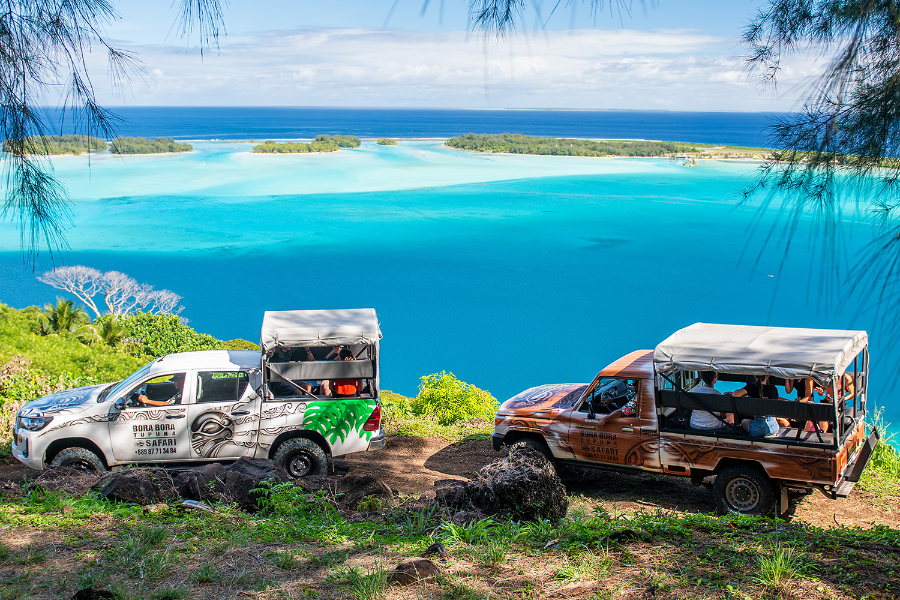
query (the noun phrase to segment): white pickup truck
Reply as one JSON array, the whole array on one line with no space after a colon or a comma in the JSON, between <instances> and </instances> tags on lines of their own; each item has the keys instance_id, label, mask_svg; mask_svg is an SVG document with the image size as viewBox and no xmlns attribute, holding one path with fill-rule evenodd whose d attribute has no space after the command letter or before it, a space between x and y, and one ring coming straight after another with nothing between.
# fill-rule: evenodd
<instances>
[{"instance_id":1,"label":"white pickup truck","mask_svg":"<svg viewBox=\"0 0 900 600\"><path fill-rule=\"evenodd\" d=\"M173 354L156 359L120 382L67 390L29 402L18 411L14 427L13 455L27 466L40 470L48 466L72 466L92 470L105 470L117 465L150 463L163 465L235 460L242 457L274 458L293 477L326 474L330 458L352 452L384 448L385 435L380 425L378 354L380 331L374 309L266 312L262 325L261 351L208 351Z\"/></svg>"}]
</instances>

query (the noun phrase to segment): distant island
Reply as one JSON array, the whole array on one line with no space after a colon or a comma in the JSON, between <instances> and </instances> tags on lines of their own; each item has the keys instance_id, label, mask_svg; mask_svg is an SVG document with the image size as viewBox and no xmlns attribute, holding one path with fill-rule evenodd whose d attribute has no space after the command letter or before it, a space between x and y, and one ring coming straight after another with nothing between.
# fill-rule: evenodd
<instances>
[{"instance_id":1,"label":"distant island","mask_svg":"<svg viewBox=\"0 0 900 600\"><path fill-rule=\"evenodd\" d=\"M116 154L144 154L167 153L189 152L193 151L192 145L185 143L179 143L170 138L156 138L152 140L141 137L120 137L114 139L110 145L110 152Z\"/></svg>"},{"instance_id":2,"label":"distant island","mask_svg":"<svg viewBox=\"0 0 900 600\"><path fill-rule=\"evenodd\" d=\"M322 152L334 152L342 148L358 148L361 144L360 139L354 136L337 135L333 136L323 135L319 135L311 143L297 142L278 142L269 140L252 148L253 153L299 153Z\"/></svg>"},{"instance_id":3,"label":"distant island","mask_svg":"<svg viewBox=\"0 0 900 600\"><path fill-rule=\"evenodd\" d=\"M764 158L770 151L760 148L748 148L661 141L629 140L583 140L579 139L534 137L521 134L470 134L450 138L444 145L454 148L479 152L544 155L603 157L632 157L705 158Z\"/></svg>"},{"instance_id":4,"label":"distant island","mask_svg":"<svg viewBox=\"0 0 900 600\"><path fill-rule=\"evenodd\" d=\"M23 143L25 144L27 153L38 155L79 155L85 152L103 150L107 150L107 142L102 139L96 137L80 135L65 135L63 136L32 136L24 138ZM6 139L3 143L3 151L8 153L13 151L13 142Z\"/></svg>"},{"instance_id":5,"label":"distant island","mask_svg":"<svg viewBox=\"0 0 900 600\"><path fill-rule=\"evenodd\" d=\"M398 145L397 141L393 139L387 138L379 138L376 143L379 145L391 146Z\"/></svg>"}]
</instances>

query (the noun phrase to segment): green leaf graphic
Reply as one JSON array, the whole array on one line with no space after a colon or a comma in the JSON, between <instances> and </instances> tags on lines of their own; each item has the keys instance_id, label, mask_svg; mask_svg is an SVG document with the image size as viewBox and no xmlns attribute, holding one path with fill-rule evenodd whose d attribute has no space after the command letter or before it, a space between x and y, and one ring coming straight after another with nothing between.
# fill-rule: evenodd
<instances>
[{"instance_id":1,"label":"green leaf graphic","mask_svg":"<svg viewBox=\"0 0 900 600\"><path fill-rule=\"evenodd\" d=\"M304 415L303 424L304 428L318 432L333 445L338 439L343 443L351 432L355 432L366 440L370 440L373 432L361 430L363 426L376 406L375 399L348 399L310 402Z\"/></svg>"}]
</instances>

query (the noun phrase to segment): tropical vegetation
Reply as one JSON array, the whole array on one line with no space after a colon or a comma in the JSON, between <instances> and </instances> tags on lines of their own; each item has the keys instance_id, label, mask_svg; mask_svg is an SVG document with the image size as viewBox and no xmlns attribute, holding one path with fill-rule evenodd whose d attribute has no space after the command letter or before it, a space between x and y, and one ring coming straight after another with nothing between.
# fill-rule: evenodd
<instances>
[{"instance_id":1,"label":"tropical vegetation","mask_svg":"<svg viewBox=\"0 0 900 600\"><path fill-rule=\"evenodd\" d=\"M376 143L379 145L398 145L397 141L393 139L389 138L379 138Z\"/></svg>"},{"instance_id":2,"label":"tropical vegetation","mask_svg":"<svg viewBox=\"0 0 900 600\"><path fill-rule=\"evenodd\" d=\"M269 140L252 148L253 153L299 153L322 152L335 152L342 148L358 148L362 143L358 137L346 135L337 135L333 136L323 135L319 135L315 139L308 143L302 142L278 142Z\"/></svg>"},{"instance_id":3,"label":"tropical vegetation","mask_svg":"<svg viewBox=\"0 0 900 600\"><path fill-rule=\"evenodd\" d=\"M493 419L499 402L488 392L460 380L452 373L441 371L441 372L423 376L420 381L418 394L405 402L394 402L394 409L404 411L419 417L432 417L444 426L476 419Z\"/></svg>"},{"instance_id":4,"label":"tropical vegetation","mask_svg":"<svg viewBox=\"0 0 900 600\"><path fill-rule=\"evenodd\" d=\"M604 140L600 141L562 138L561 139L536 137L519 134L478 134L471 133L449 139L445 144L452 148L492 153L499 153L577 156L609 156L656 157L685 152L698 152L698 149L713 147L708 145L669 142L614 140Z\"/></svg>"},{"instance_id":5,"label":"tropical vegetation","mask_svg":"<svg viewBox=\"0 0 900 600\"><path fill-rule=\"evenodd\" d=\"M194 149L191 144L177 142L171 138L167 138L159 137L151 140L143 137L125 137L119 136L112 140L110 147L110 152L117 154L145 154L168 153L190 152Z\"/></svg>"},{"instance_id":6,"label":"tropical vegetation","mask_svg":"<svg viewBox=\"0 0 900 600\"><path fill-rule=\"evenodd\" d=\"M104 315L91 322L84 310L74 306L71 300L58 299L56 304L48 304L43 311L35 306L19 310L0 304L0 444L8 444L12 418L20 405L25 401L67 388L119 380L127 376L150 360L169 353L206 349L259 349L256 345L246 340L223 341L195 331L173 315L133 314L123 317Z\"/></svg>"},{"instance_id":7,"label":"tropical vegetation","mask_svg":"<svg viewBox=\"0 0 900 600\"><path fill-rule=\"evenodd\" d=\"M26 152L33 155L79 155L85 152L107 150L107 141L93 136L75 135L54 136L27 136L23 141ZM3 142L3 152L10 153L15 152L16 144L8 139Z\"/></svg>"}]
</instances>

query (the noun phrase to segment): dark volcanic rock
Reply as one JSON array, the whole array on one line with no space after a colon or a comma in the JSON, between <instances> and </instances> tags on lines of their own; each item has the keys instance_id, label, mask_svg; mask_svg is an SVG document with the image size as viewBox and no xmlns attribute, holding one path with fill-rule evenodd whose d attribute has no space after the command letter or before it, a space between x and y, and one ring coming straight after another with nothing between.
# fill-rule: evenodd
<instances>
[{"instance_id":1,"label":"dark volcanic rock","mask_svg":"<svg viewBox=\"0 0 900 600\"><path fill-rule=\"evenodd\" d=\"M470 505L470 503L466 489L466 482L459 481L435 490L435 504L455 509L462 509Z\"/></svg>"},{"instance_id":2,"label":"dark volcanic rock","mask_svg":"<svg viewBox=\"0 0 900 600\"><path fill-rule=\"evenodd\" d=\"M94 488L104 497L109 499L135 503L144 506L159 503L178 496L177 491L170 476L164 469L156 468L138 468L124 470L108 474L95 484Z\"/></svg>"},{"instance_id":3,"label":"dark volcanic rock","mask_svg":"<svg viewBox=\"0 0 900 600\"><path fill-rule=\"evenodd\" d=\"M420 558L400 563L391 573L388 578L388 582L403 585L415 584L420 582L440 575L441 572L438 566L431 560Z\"/></svg>"},{"instance_id":4,"label":"dark volcanic rock","mask_svg":"<svg viewBox=\"0 0 900 600\"><path fill-rule=\"evenodd\" d=\"M427 557L433 554L437 554L441 559L448 559L450 555L449 552L444 545L440 542L435 542L428 547L421 555L423 557Z\"/></svg>"},{"instance_id":5,"label":"dark volcanic rock","mask_svg":"<svg viewBox=\"0 0 900 600\"><path fill-rule=\"evenodd\" d=\"M97 589L90 587L84 588L76 592L73 596L71 600L96 600L115 599L116 595L110 591Z\"/></svg>"},{"instance_id":6,"label":"dark volcanic rock","mask_svg":"<svg viewBox=\"0 0 900 600\"><path fill-rule=\"evenodd\" d=\"M177 471L173 475L173 480L179 494L182 498L206 502L220 501L237 503L244 510L253 511L257 509L257 499L261 494L254 491L267 481L281 483L289 480L287 475L273 460L257 458L242 458L227 467L219 463L212 463L196 468Z\"/></svg>"},{"instance_id":7,"label":"dark volcanic rock","mask_svg":"<svg viewBox=\"0 0 900 600\"><path fill-rule=\"evenodd\" d=\"M539 521L546 518L555 523L565 516L568 506L566 490L552 464L539 452L529 447L517 447L510 450L509 456L498 460L484 467L466 485L467 494L475 506L484 513L495 515L508 515L517 520Z\"/></svg>"},{"instance_id":8,"label":"dark volcanic rock","mask_svg":"<svg viewBox=\"0 0 900 600\"><path fill-rule=\"evenodd\" d=\"M173 482L181 498L205 502L214 501L219 499L217 492L217 487L225 482L220 480L226 468L221 463L212 463L196 468L176 471L172 473Z\"/></svg>"},{"instance_id":9,"label":"dark volcanic rock","mask_svg":"<svg viewBox=\"0 0 900 600\"><path fill-rule=\"evenodd\" d=\"M83 496L107 474L103 473L90 472L72 467L47 467L31 484L31 489L38 489L48 492L63 492L77 496Z\"/></svg>"},{"instance_id":10,"label":"dark volcanic rock","mask_svg":"<svg viewBox=\"0 0 900 600\"><path fill-rule=\"evenodd\" d=\"M379 498L389 502L394 496L392 490L382 481L376 476L369 474L362 475L350 475L336 479L336 492L344 495L342 501L351 508L356 509L360 500L368 496Z\"/></svg>"}]
</instances>

